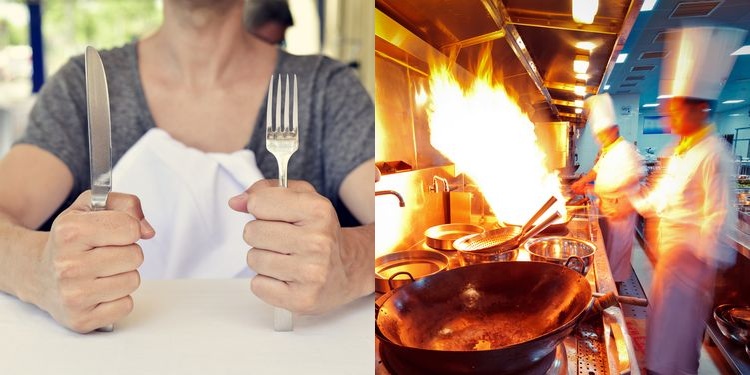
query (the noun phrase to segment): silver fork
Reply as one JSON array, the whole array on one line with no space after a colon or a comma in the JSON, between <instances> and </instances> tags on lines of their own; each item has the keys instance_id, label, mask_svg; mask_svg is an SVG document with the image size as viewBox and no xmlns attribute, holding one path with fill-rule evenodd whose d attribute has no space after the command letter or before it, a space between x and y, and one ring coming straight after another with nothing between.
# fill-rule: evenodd
<instances>
[{"instance_id":1,"label":"silver fork","mask_svg":"<svg viewBox=\"0 0 750 375\"><path fill-rule=\"evenodd\" d=\"M293 77L294 81L292 90L293 102L290 103L290 97L289 76L287 73L284 93L283 114L283 122L281 115L282 102L281 75L278 76L276 93L275 122L272 117L272 107L274 94L273 85L274 78L272 75L269 87L267 101L266 126L266 148L277 160L279 172L279 186L287 188L287 167L290 157L297 151L299 144L298 119L298 101L297 80L296 73ZM274 331L293 331L293 326L292 312L282 308L274 308ZM292 119L290 124L290 104L291 104Z\"/></svg>"}]
</instances>

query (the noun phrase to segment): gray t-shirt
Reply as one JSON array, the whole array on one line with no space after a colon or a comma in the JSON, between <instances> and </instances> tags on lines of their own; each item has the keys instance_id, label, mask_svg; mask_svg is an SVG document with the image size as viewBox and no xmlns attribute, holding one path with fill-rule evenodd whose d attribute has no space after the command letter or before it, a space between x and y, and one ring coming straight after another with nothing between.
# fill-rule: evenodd
<instances>
[{"instance_id":1,"label":"gray t-shirt","mask_svg":"<svg viewBox=\"0 0 750 375\"><path fill-rule=\"evenodd\" d=\"M300 149L292 156L288 168L289 178L308 181L334 204L342 225L349 226L358 224L340 200L338 192L343 179L357 166L374 157L374 110L372 101L351 69L339 62L323 56L295 56L279 50L275 74L298 74ZM69 60L44 86L31 112L29 125L25 133L17 142L35 145L52 153L66 164L74 176L73 189L61 209L67 207L82 192L90 188L88 141L84 61L82 55ZM119 48L100 52L108 81L112 128L112 155L114 164L149 129L157 126L147 105L140 77L136 44L132 43ZM255 131L245 147L255 153L259 168L266 178L278 178L276 159L265 149L265 100L257 118L247 120L255 122Z\"/></svg>"}]
</instances>

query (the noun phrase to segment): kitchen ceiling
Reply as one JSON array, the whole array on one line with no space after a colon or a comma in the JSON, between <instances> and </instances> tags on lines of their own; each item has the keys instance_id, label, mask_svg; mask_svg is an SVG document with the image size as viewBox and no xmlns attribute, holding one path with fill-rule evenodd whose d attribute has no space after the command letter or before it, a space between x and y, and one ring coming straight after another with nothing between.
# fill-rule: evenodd
<instances>
[{"instance_id":1,"label":"kitchen ceiling","mask_svg":"<svg viewBox=\"0 0 750 375\"><path fill-rule=\"evenodd\" d=\"M702 1L658 0L653 11L641 11L622 51L629 54L624 63L616 64L607 82L609 86L608 92L613 95L628 94L640 94L640 113L648 115L657 113L657 108L643 108L644 104L657 102L659 79L664 48L665 37L669 29L684 26L729 26L750 30L750 1L744 0ZM718 102L717 113L746 107L750 101L750 55L738 56L731 74ZM722 104L723 100L744 99L744 103L730 104ZM743 44L750 44L750 35ZM603 84L600 91L604 91Z\"/></svg>"},{"instance_id":2,"label":"kitchen ceiling","mask_svg":"<svg viewBox=\"0 0 750 375\"><path fill-rule=\"evenodd\" d=\"M376 8L446 55L453 55L458 63L471 72L476 67L479 54L484 45L491 45L496 80L503 82L535 121L566 120L583 125L584 118L575 112L577 99L582 98L573 92L576 84L581 84L573 71L573 61L580 52L575 44L579 42L591 42L596 47L590 52L586 95L604 91L605 84L609 85L608 92L614 95L636 94L641 96L641 105L656 102L666 29L688 25L721 25L750 29L750 0L701 1L659 0L653 10L640 12L644 0L600 0L598 12L592 24L580 24L573 21L571 1L527 0L478 0L466 1L444 0L376 0ZM746 99L742 104L719 104L718 112L746 106L750 98L750 56L739 56L720 101L731 99ZM621 51L630 54L624 63L614 63ZM642 113L656 112L651 108L641 108Z\"/></svg>"},{"instance_id":3,"label":"kitchen ceiling","mask_svg":"<svg viewBox=\"0 0 750 375\"><path fill-rule=\"evenodd\" d=\"M590 63L587 72L590 76L584 83L588 94L595 93L603 79L613 67L617 52L624 46L627 35L636 19L641 0L601 0L597 16L591 24L580 24L573 21L570 1L526 0L478 0L466 1L444 0L376 0L376 8L436 49L454 58L457 63L470 71L475 71L482 49L490 45L495 79L502 82L534 121L568 120L582 124L583 118L575 113L575 100L583 98L573 92L577 82L572 63L581 50L576 47L577 42L589 42L595 46L588 57Z\"/></svg>"}]
</instances>

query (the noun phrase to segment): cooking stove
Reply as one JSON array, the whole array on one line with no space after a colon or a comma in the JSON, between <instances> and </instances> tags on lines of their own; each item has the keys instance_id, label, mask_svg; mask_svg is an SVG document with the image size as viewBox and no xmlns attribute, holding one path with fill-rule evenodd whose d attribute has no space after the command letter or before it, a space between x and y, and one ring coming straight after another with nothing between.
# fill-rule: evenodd
<instances>
[{"instance_id":1,"label":"cooking stove","mask_svg":"<svg viewBox=\"0 0 750 375\"><path fill-rule=\"evenodd\" d=\"M535 368L529 369L523 374L539 374L592 375L616 373L628 373L640 375L633 348L629 338L624 342L616 343L610 335L611 326L614 322L624 326L624 321L621 310L611 308L599 318L582 322L574 332L564 340L553 353L541 360ZM603 244L600 238L598 222L595 215L574 217L562 233L546 233L542 235L566 235L591 241L603 250ZM411 367L410 365L388 355L388 350L376 339L376 375L396 375L425 374L425 372ZM587 276L594 290L605 293L611 291L615 288L604 250L595 253L593 266ZM448 269L460 267L456 251L442 251L450 260ZM421 241L410 248L436 251ZM617 348L620 344L626 346L627 352L621 353L622 348ZM622 362L623 355L626 360Z\"/></svg>"}]
</instances>

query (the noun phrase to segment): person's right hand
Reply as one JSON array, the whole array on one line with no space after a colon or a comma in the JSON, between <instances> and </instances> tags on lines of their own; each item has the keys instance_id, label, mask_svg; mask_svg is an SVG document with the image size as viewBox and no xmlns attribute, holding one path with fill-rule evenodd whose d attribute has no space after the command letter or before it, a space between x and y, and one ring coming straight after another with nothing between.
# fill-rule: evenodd
<instances>
[{"instance_id":1,"label":"person's right hand","mask_svg":"<svg viewBox=\"0 0 750 375\"><path fill-rule=\"evenodd\" d=\"M130 313L133 307L131 295L140 285L140 276L137 269L143 262L143 253L136 241L153 237L156 233L144 217L139 200L136 196L119 193L110 193L105 211L91 211L89 190L80 195L74 203L54 220L37 271L40 289L37 294L41 297L36 304L49 313L56 321L77 332L84 333L109 325Z\"/></svg>"}]
</instances>

